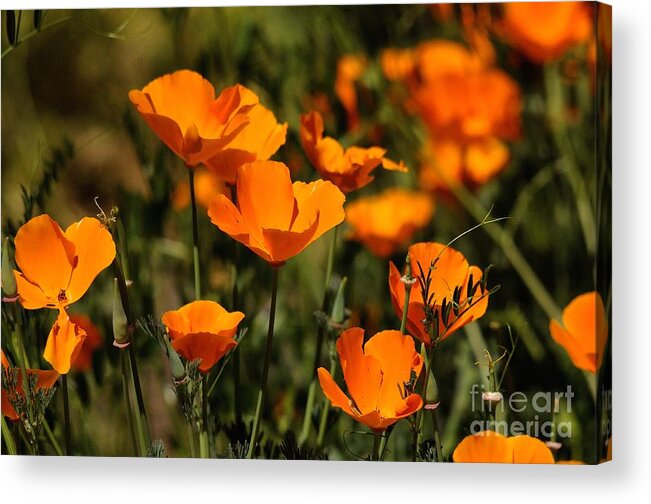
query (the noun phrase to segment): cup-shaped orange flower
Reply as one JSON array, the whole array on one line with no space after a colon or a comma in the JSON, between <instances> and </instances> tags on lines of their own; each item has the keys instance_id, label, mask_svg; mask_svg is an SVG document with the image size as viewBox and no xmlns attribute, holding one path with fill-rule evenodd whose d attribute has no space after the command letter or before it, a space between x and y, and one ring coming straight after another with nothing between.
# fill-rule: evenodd
<instances>
[{"instance_id":1,"label":"cup-shaped orange flower","mask_svg":"<svg viewBox=\"0 0 651 504\"><path fill-rule=\"evenodd\" d=\"M608 323L602 298L599 293L593 291L580 295L573 299L563 311L561 324L555 320L550 321L549 329L554 340L565 349L574 365L578 368L594 373L601 367L604 351L608 336Z\"/></svg>"},{"instance_id":2,"label":"cup-shaped orange flower","mask_svg":"<svg viewBox=\"0 0 651 504\"><path fill-rule=\"evenodd\" d=\"M425 227L431 220L434 210L434 201L430 195L398 188L391 188L378 195L361 198L349 204L346 209L346 221L352 227L351 239L361 242L365 246L375 255L381 257L387 257L407 245L416 231Z\"/></svg>"},{"instance_id":3,"label":"cup-shaped orange flower","mask_svg":"<svg viewBox=\"0 0 651 504\"><path fill-rule=\"evenodd\" d=\"M199 370L205 374L229 351L237 345L235 335L239 324L244 318L244 314L240 312L229 312L216 302L203 300L190 303L177 310L164 313L162 317L162 322L167 328L171 343L176 352L189 361L200 359Z\"/></svg>"},{"instance_id":4,"label":"cup-shaped orange flower","mask_svg":"<svg viewBox=\"0 0 651 504\"><path fill-rule=\"evenodd\" d=\"M24 396L23 379L22 372L17 368L18 372L17 376L18 380L17 385L15 390L6 390L2 386L1 395L1 409L2 415L13 421L18 420L19 416L12 403L12 397L19 396ZM26 369L26 373L28 377L33 376L37 376L36 390L53 388L59 376L58 372L51 370ZM15 369L10 364L3 351L1 351L1 357L2 373L8 372L11 369Z\"/></svg>"},{"instance_id":5,"label":"cup-shaped orange flower","mask_svg":"<svg viewBox=\"0 0 651 504\"><path fill-rule=\"evenodd\" d=\"M99 329L92 322L88 316L81 314L69 315L70 322L81 329L86 335L78 352L76 358L73 359L72 364L73 371L86 372L92 368L92 361L94 352L102 345L103 339Z\"/></svg>"},{"instance_id":6,"label":"cup-shaped orange flower","mask_svg":"<svg viewBox=\"0 0 651 504\"><path fill-rule=\"evenodd\" d=\"M468 436L461 441L453 453L453 460L457 463L502 463L525 464L554 464L554 457L549 448L541 440L525 435L520 435L512 437L506 437L494 431L484 431Z\"/></svg>"},{"instance_id":7,"label":"cup-shaped orange flower","mask_svg":"<svg viewBox=\"0 0 651 504\"><path fill-rule=\"evenodd\" d=\"M281 266L326 232L344 220L344 195L333 183L321 180L309 183L296 182L292 184L288 167L282 163L270 161L257 161L240 166L237 182L237 206L225 196L219 195L211 202L208 213L213 224L236 240L240 242L273 266Z\"/></svg>"},{"instance_id":8,"label":"cup-shaped orange flower","mask_svg":"<svg viewBox=\"0 0 651 504\"><path fill-rule=\"evenodd\" d=\"M377 146L366 148L352 146L344 149L342 145L333 138L329 137L323 137L324 129L323 118L318 112L314 111L301 116L300 138L304 150L308 158L316 170L323 178L332 182L345 193L359 189L367 185L374 179L372 172L381 164L386 170L405 172L409 170L402 162L397 163L385 157L386 150Z\"/></svg>"},{"instance_id":9,"label":"cup-shaped orange flower","mask_svg":"<svg viewBox=\"0 0 651 504\"><path fill-rule=\"evenodd\" d=\"M423 405L422 397L405 388L405 384L418 377L423 365L423 358L415 349L414 340L409 336L394 330L383 331L376 334L363 345L364 330L356 327L344 331L337 341L336 346L348 392L348 397L336 383L330 373L324 367L318 368L318 376L322 390L333 406L339 408L355 420L366 425L376 432L381 432L401 419L407 417L420 409Z\"/></svg>"},{"instance_id":10,"label":"cup-shaped orange flower","mask_svg":"<svg viewBox=\"0 0 651 504\"><path fill-rule=\"evenodd\" d=\"M245 100L248 96L246 88L235 86L224 89L216 99L215 90L211 83L195 72L188 70L180 70L153 80L141 90L134 89L129 92L129 98L145 121L161 140L190 167L203 163L223 150L249 122L247 114L255 105Z\"/></svg>"},{"instance_id":11,"label":"cup-shaped orange flower","mask_svg":"<svg viewBox=\"0 0 651 504\"><path fill-rule=\"evenodd\" d=\"M246 113L249 122L234 138L227 146L205 162L206 166L216 175L225 182L231 185L235 184L239 167L246 163L258 160L268 160L285 143L288 123L279 123L272 112L259 103L259 99L256 94L244 86L238 85L237 88L240 98L241 105L251 107Z\"/></svg>"},{"instance_id":12,"label":"cup-shaped orange flower","mask_svg":"<svg viewBox=\"0 0 651 504\"><path fill-rule=\"evenodd\" d=\"M413 277L419 276L421 267L425 275L433 263L429 293L432 298L429 305L438 313L438 341L442 341L466 324L483 316L488 306L488 293L482 290L481 281L483 274L478 266L471 266L463 255L455 249L440 243L426 242L413 244L409 249L409 254ZM411 286L407 319L407 328L409 333L429 346L433 340L423 324L425 317L425 309L420 280ZM405 283L401 280L402 275L392 261L389 267L389 284L392 303L397 317L402 318L405 297ZM455 289L459 291L458 300L458 315L453 308L447 308L449 319L445 320L443 304L453 305ZM474 291L469 298L468 286L471 282Z\"/></svg>"},{"instance_id":13,"label":"cup-shaped orange flower","mask_svg":"<svg viewBox=\"0 0 651 504\"><path fill-rule=\"evenodd\" d=\"M70 225L64 232L60 227L49 215L44 214L31 219L20 228L15 237L15 260L20 271L14 271L18 291L19 301L24 308L29 309L51 308L60 310L80 299L90 286L97 275L113 262L116 251L111 234L97 219L87 217Z\"/></svg>"},{"instance_id":14,"label":"cup-shaped orange flower","mask_svg":"<svg viewBox=\"0 0 651 504\"><path fill-rule=\"evenodd\" d=\"M588 41L592 34L592 18L589 4L582 2L523 2L507 3L503 4L504 14L501 27L505 37L510 43L532 61L539 63L549 62L560 57L570 48L579 43Z\"/></svg>"}]
</instances>

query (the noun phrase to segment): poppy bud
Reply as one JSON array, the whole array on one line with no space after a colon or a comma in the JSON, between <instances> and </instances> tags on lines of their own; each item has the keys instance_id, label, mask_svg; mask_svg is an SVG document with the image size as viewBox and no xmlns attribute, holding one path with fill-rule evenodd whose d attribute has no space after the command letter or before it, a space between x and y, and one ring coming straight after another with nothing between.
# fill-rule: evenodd
<instances>
[{"instance_id":1,"label":"poppy bud","mask_svg":"<svg viewBox=\"0 0 651 504\"><path fill-rule=\"evenodd\" d=\"M345 288L347 281L347 277L344 277L341 281L334 301L331 316L331 321L335 324L342 325L346 318L345 307Z\"/></svg>"},{"instance_id":2,"label":"poppy bud","mask_svg":"<svg viewBox=\"0 0 651 504\"><path fill-rule=\"evenodd\" d=\"M173 377L175 383L181 383L186 381L187 377L186 373L185 368L178 354L174 349L170 343L169 339L166 337L164 337L166 348Z\"/></svg>"},{"instance_id":3,"label":"poppy bud","mask_svg":"<svg viewBox=\"0 0 651 504\"><path fill-rule=\"evenodd\" d=\"M114 341L113 345L119 348L124 348L130 344L130 333L127 318L122 303L118 285L118 280L114 279L113 313L112 318Z\"/></svg>"},{"instance_id":4,"label":"poppy bud","mask_svg":"<svg viewBox=\"0 0 651 504\"><path fill-rule=\"evenodd\" d=\"M2 289L6 296L12 298L16 296L17 292L17 287L15 278L13 272L13 262L10 258L9 249L10 245L9 238L5 238L2 250L2 271L1 275L2 285Z\"/></svg>"}]
</instances>

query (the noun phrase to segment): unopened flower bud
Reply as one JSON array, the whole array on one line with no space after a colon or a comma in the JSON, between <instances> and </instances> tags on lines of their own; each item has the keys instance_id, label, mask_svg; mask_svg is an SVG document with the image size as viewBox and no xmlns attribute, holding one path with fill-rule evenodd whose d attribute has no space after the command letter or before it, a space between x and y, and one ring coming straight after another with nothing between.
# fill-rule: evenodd
<instances>
[{"instance_id":1,"label":"unopened flower bud","mask_svg":"<svg viewBox=\"0 0 651 504\"><path fill-rule=\"evenodd\" d=\"M9 238L5 238L2 250L2 271L1 275L2 285L2 290L7 297L12 298L16 296L17 292L17 287L13 271L13 262L10 257L9 247L10 248Z\"/></svg>"},{"instance_id":2,"label":"unopened flower bud","mask_svg":"<svg viewBox=\"0 0 651 504\"><path fill-rule=\"evenodd\" d=\"M175 351L167 337L165 337L165 342L168 356L173 378L175 383L179 384L185 382L187 379L185 368L177 352Z\"/></svg>"},{"instance_id":3,"label":"unopened flower bud","mask_svg":"<svg viewBox=\"0 0 651 504\"><path fill-rule=\"evenodd\" d=\"M341 281L334 301L331 316L331 322L338 324L343 324L346 318L345 301L345 287L347 282L347 278L345 276Z\"/></svg>"},{"instance_id":4,"label":"unopened flower bud","mask_svg":"<svg viewBox=\"0 0 651 504\"><path fill-rule=\"evenodd\" d=\"M112 320L114 340L114 346L121 348L127 347L130 343L130 334L127 317L123 307L117 279L114 279L113 313Z\"/></svg>"}]
</instances>

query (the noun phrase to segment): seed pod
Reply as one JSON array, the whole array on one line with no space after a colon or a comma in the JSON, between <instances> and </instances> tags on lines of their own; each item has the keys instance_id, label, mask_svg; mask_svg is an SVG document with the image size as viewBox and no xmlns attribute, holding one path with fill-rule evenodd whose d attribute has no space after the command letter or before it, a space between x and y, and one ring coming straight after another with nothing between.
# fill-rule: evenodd
<instances>
[{"instance_id":1,"label":"seed pod","mask_svg":"<svg viewBox=\"0 0 651 504\"><path fill-rule=\"evenodd\" d=\"M130 344L130 334L127 317L123 307L118 285L118 280L114 279L113 313L112 318L114 341L114 345L120 348L124 348Z\"/></svg>"},{"instance_id":2,"label":"seed pod","mask_svg":"<svg viewBox=\"0 0 651 504\"><path fill-rule=\"evenodd\" d=\"M12 298L16 296L17 292L17 287L13 271L13 262L10 256L9 249L10 247L9 238L5 238L2 250L2 272L1 276L2 284L2 289L6 296Z\"/></svg>"},{"instance_id":3,"label":"seed pod","mask_svg":"<svg viewBox=\"0 0 651 504\"><path fill-rule=\"evenodd\" d=\"M6 13L6 27L7 37L10 45L15 45L16 41L16 16L14 10L7 10Z\"/></svg>"}]
</instances>

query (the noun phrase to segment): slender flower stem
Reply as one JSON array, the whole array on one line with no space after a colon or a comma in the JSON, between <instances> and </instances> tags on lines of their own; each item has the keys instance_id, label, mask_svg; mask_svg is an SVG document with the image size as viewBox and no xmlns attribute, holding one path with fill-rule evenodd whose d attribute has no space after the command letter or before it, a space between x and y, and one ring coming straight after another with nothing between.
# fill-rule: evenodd
<instances>
[{"instance_id":1,"label":"slender flower stem","mask_svg":"<svg viewBox=\"0 0 651 504\"><path fill-rule=\"evenodd\" d=\"M317 372L321 359L322 348L326 329L323 324L319 324L316 343L315 352L311 375L311 380L308 391L308 396L301 434L299 438L299 446L305 443L309 435L312 417L312 412L316 398L317 380ZM322 300L321 311L326 313L329 307L330 297L330 286L334 261L334 256L337 238L338 226L335 226L328 254L324 287L324 292Z\"/></svg>"},{"instance_id":2,"label":"slender flower stem","mask_svg":"<svg viewBox=\"0 0 651 504\"><path fill-rule=\"evenodd\" d=\"M64 430L65 452L66 456L72 455L71 440L71 430L70 421L69 400L67 374L63 374L62 377L63 401L64 415Z\"/></svg>"},{"instance_id":3,"label":"slender flower stem","mask_svg":"<svg viewBox=\"0 0 651 504\"><path fill-rule=\"evenodd\" d=\"M195 441L195 436L193 428L191 423L187 424L188 439L188 443L190 450L190 454L191 458L195 458L196 456Z\"/></svg>"},{"instance_id":4,"label":"slender flower stem","mask_svg":"<svg viewBox=\"0 0 651 504\"><path fill-rule=\"evenodd\" d=\"M190 193L191 197L192 219L193 245L194 280L195 299L198 300L201 298L201 282L199 256L199 245L198 226L194 179L194 168L188 167Z\"/></svg>"},{"instance_id":5,"label":"slender flower stem","mask_svg":"<svg viewBox=\"0 0 651 504\"><path fill-rule=\"evenodd\" d=\"M322 448L324 439L330 405L329 399L326 397L324 397L320 420L318 433L317 440L317 448ZM335 354L331 352L330 361L330 374L334 377L336 372L337 366L337 360Z\"/></svg>"},{"instance_id":6,"label":"slender flower stem","mask_svg":"<svg viewBox=\"0 0 651 504\"><path fill-rule=\"evenodd\" d=\"M201 404L201 422L200 445L200 458L209 458L209 449L208 426L208 379L207 375L203 375L201 382L202 401Z\"/></svg>"},{"instance_id":7,"label":"slender flower stem","mask_svg":"<svg viewBox=\"0 0 651 504\"><path fill-rule=\"evenodd\" d=\"M16 446L10 429L8 425L4 416L0 415L1 419L1 423L2 439L4 440L7 451L9 455L16 455L17 453Z\"/></svg>"},{"instance_id":8,"label":"slender flower stem","mask_svg":"<svg viewBox=\"0 0 651 504\"><path fill-rule=\"evenodd\" d=\"M57 456L63 456L64 454L60 447L58 442L47 421L44 418L43 423L43 428L48 439Z\"/></svg>"},{"instance_id":9,"label":"slender flower stem","mask_svg":"<svg viewBox=\"0 0 651 504\"><path fill-rule=\"evenodd\" d=\"M372 449L371 460L374 461L380 461L380 447L382 435L382 433L374 432L373 448Z\"/></svg>"},{"instance_id":10,"label":"slender flower stem","mask_svg":"<svg viewBox=\"0 0 651 504\"><path fill-rule=\"evenodd\" d=\"M127 356L124 351L120 351L121 373L122 377L123 399L125 408L127 415L128 426L130 434L134 456L140 456L139 447L133 421L133 412L131 406L131 402L129 390L128 369Z\"/></svg>"},{"instance_id":11,"label":"slender flower stem","mask_svg":"<svg viewBox=\"0 0 651 504\"><path fill-rule=\"evenodd\" d=\"M234 348L232 357L233 361L233 376L234 396L235 422L236 426L242 425L242 410L240 396L241 387L240 384L240 348ZM234 248L234 256L232 266L232 302L231 311L237 311L239 307L238 269L240 250L240 245L237 241L233 240ZM231 199L234 205L237 205L237 192L235 186L231 185Z\"/></svg>"},{"instance_id":12,"label":"slender flower stem","mask_svg":"<svg viewBox=\"0 0 651 504\"><path fill-rule=\"evenodd\" d=\"M262 411L265 402L267 389L267 385L272 349L278 286L279 268L272 268L272 293L269 320L264 363L261 387L259 392L253 426L247 454L247 459L252 459L254 455L260 426Z\"/></svg>"}]
</instances>

